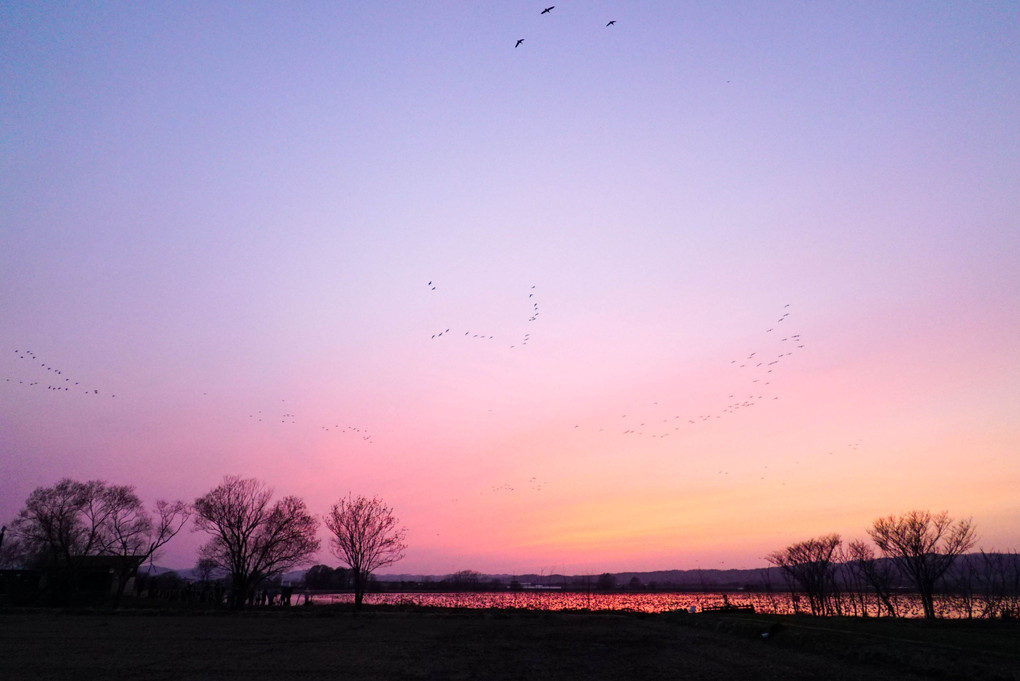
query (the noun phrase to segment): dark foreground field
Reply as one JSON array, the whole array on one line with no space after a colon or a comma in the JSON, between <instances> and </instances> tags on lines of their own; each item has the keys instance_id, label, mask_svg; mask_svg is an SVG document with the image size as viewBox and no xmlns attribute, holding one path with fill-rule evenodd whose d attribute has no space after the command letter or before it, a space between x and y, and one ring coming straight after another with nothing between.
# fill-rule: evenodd
<instances>
[{"instance_id":1,"label":"dark foreground field","mask_svg":"<svg viewBox=\"0 0 1020 681\"><path fill-rule=\"evenodd\" d=\"M166 679L298 679L312 681L320 679L749 679L1020 679L1020 622L943 622L836 620L747 615L639 615L608 613L372 610L356 615L347 610L316 607L234 614L119 612L113 614L0 611L0 679L129 679L139 681ZM768 641L760 633L781 622Z\"/></svg>"}]
</instances>

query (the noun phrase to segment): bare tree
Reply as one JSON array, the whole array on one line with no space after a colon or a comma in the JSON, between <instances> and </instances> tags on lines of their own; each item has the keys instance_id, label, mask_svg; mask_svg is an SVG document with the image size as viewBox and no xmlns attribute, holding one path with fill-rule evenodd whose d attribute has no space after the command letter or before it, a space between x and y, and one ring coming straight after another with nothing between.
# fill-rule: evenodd
<instances>
[{"instance_id":1,"label":"bare tree","mask_svg":"<svg viewBox=\"0 0 1020 681\"><path fill-rule=\"evenodd\" d=\"M1006 618L1020 618L1020 553L1013 551L1005 553L982 551L977 571L982 603L982 617L991 618L999 617Z\"/></svg>"},{"instance_id":2,"label":"bare tree","mask_svg":"<svg viewBox=\"0 0 1020 681\"><path fill-rule=\"evenodd\" d=\"M26 553L20 539L12 533L8 535L6 525L0 529L0 569L16 568L23 565L26 557Z\"/></svg>"},{"instance_id":3,"label":"bare tree","mask_svg":"<svg viewBox=\"0 0 1020 681\"><path fill-rule=\"evenodd\" d=\"M772 568L762 568L757 570L761 587L767 598L772 612L777 612L777 599L774 590L772 578Z\"/></svg>"},{"instance_id":4,"label":"bare tree","mask_svg":"<svg viewBox=\"0 0 1020 681\"><path fill-rule=\"evenodd\" d=\"M189 513L183 502L157 502L156 522L149 516L132 486L113 486L99 480L85 482L63 479L52 487L39 487L31 493L12 528L22 546L23 560L48 565L53 570L62 571L67 581L62 585L71 593L76 592L82 566L91 556L114 556L119 558L114 569L117 581L114 606L118 605L128 582L135 576L140 565L177 534L187 521Z\"/></svg>"},{"instance_id":5,"label":"bare tree","mask_svg":"<svg viewBox=\"0 0 1020 681\"><path fill-rule=\"evenodd\" d=\"M919 594L926 619L935 619L934 594L936 585L958 557L972 547L976 541L976 535L971 518L954 522L945 510L935 515L928 511L913 510L901 516L892 516L876 519L868 533L877 546L886 556L891 558L904 576L912 582Z\"/></svg>"},{"instance_id":6,"label":"bare tree","mask_svg":"<svg viewBox=\"0 0 1020 681\"><path fill-rule=\"evenodd\" d=\"M235 608L241 607L252 590L265 580L281 574L287 569L308 562L321 544L315 536L319 522L308 512L302 499L291 495L272 503L272 491L259 480L227 476L221 484L194 502L196 528L213 536L201 549L201 557L210 560L230 573L232 588L229 605Z\"/></svg>"},{"instance_id":7,"label":"bare tree","mask_svg":"<svg viewBox=\"0 0 1020 681\"><path fill-rule=\"evenodd\" d=\"M211 581L212 577L217 571L219 567L214 560L207 558L200 558L196 564L195 569L199 577L200 582L207 583Z\"/></svg>"},{"instance_id":8,"label":"bare tree","mask_svg":"<svg viewBox=\"0 0 1020 681\"><path fill-rule=\"evenodd\" d=\"M458 591L478 591L482 584L482 575L476 571L468 570L462 570L447 576L442 582Z\"/></svg>"},{"instance_id":9,"label":"bare tree","mask_svg":"<svg viewBox=\"0 0 1020 681\"><path fill-rule=\"evenodd\" d=\"M137 573L142 564L156 555L158 550L178 534L190 518L191 511L183 501L169 502L162 500L157 501L155 513L150 517L132 488L127 486L111 486L104 491L105 518L100 537L102 554L121 557L117 572L117 585L114 608L119 604L128 583Z\"/></svg>"},{"instance_id":10,"label":"bare tree","mask_svg":"<svg viewBox=\"0 0 1020 681\"><path fill-rule=\"evenodd\" d=\"M372 571L393 564L401 559L405 548L406 529L400 526L392 510L378 497L371 498L349 495L334 504L325 518L325 524L332 534L331 547L333 553L351 569L355 593L355 609L361 609L366 583Z\"/></svg>"},{"instance_id":11,"label":"bare tree","mask_svg":"<svg viewBox=\"0 0 1020 681\"><path fill-rule=\"evenodd\" d=\"M323 590L335 590L348 588L348 570L342 567L334 568L321 564L314 566L307 571L305 575L305 586L310 589Z\"/></svg>"},{"instance_id":12,"label":"bare tree","mask_svg":"<svg viewBox=\"0 0 1020 681\"><path fill-rule=\"evenodd\" d=\"M828 614L832 607L831 599L833 587L834 569L833 556L841 542L839 534L830 534L822 537L809 539L789 546L784 550L771 553L765 558L772 564L782 569L792 583L800 587L808 597L813 616Z\"/></svg>"},{"instance_id":13,"label":"bare tree","mask_svg":"<svg viewBox=\"0 0 1020 681\"><path fill-rule=\"evenodd\" d=\"M67 571L70 583L68 587L73 590L77 580L78 569L86 557L95 553L100 533L96 524L101 518L95 509L94 501L105 484L101 481L91 481L84 483L65 478L52 487L37 487L29 496L12 524L12 532L19 539L26 554L26 560L37 564L62 565Z\"/></svg>"},{"instance_id":14,"label":"bare tree","mask_svg":"<svg viewBox=\"0 0 1020 681\"><path fill-rule=\"evenodd\" d=\"M873 590L880 603L879 614L883 606L887 613L890 617L897 617L896 610L892 595L893 576L891 572L892 568L887 562L879 562L871 545L859 540L849 542L847 560L856 576Z\"/></svg>"}]
</instances>

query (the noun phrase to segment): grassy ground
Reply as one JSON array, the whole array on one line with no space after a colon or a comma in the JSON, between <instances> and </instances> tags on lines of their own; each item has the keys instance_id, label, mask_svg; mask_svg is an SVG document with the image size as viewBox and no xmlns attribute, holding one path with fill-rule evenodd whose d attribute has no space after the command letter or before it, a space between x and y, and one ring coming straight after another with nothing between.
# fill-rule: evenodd
<instances>
[{"instance_id":1,"label":"grassy ground","mask_svg":"<svg viewBox=\"0 0 1020 681\"><path fill-rule=\"evenodd\" d=\"M694 681L724 679L997 679L1020 681L1020 622L933 622L802 618L749 615L637 615L613 613L450 611L371 609L357 615L344 608L316 607L241 613L122 611L115 613L63 613L48 611L0 611L0 679L125 679L151 681L162 679L304 679L684 679ZM764 641L760 634L771 628L773 634Z\"/></svg>"}]
</instances>

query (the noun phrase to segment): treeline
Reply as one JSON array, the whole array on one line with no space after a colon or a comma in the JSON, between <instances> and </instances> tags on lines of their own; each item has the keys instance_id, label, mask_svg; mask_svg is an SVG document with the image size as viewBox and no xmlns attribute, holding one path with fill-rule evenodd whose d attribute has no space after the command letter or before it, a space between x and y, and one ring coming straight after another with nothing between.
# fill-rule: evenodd
<instances>
[{"instance_id":1,"label":"treeline","mask_svg":"<svg viewBox=\"0 0 1020 681\"><path fill-rule=\"evenodd\" d=\"M132 583L135 595L192 601L226 603L233 607L288 598L293 585L280 583L283 573L311 562L320 547L320 521L298 496L276 499L263 482L229 475L217 486L191 503L161 500L148 510L130 486L68 479L32 491L18 515L0 531L0 596L11 600L11 593L57 604L73 602L86 593L108 595L116 608ZM765 557L774 568L757 570L757 584L742 579L744 588L768 592L789 591L796 609L817 615L902 616L907 613L905 593L917 595L926 619L948 611L970 617L1020 617L1020 553L967 553L977 542L972 520L954 520L945 512L912 511L904 515L878 518L867 531L868 539L845 541L836 533L797 542ZM683 583L669 583L672 573L648 573L660 579L644 581L632 573L573 576L486 576L468 569L437 579L380 583L373 580L373 571L394 563L404 556L406 531L383 500L350 494L338 500L323 517L330 548L343 566L317 565L308 570L300 587L317 591L354 591L356 608L361 606L366 590L471 591L522 589L538 585L577 591L641 591L696 590L690 576L702 571L676 571ZM175 575L146 575L138 570L190 523L210 537L200 550L195 580L184 580ZM714 578L700 583L702 589L726 588ZM723 571L735 587L743 571Z\"/></svg>"},{"instance_id":2,"label":"treeline","mask_svg":"<svg viewBox=\"0 0 1020 681\"><path fill-rule=\"evenodd\" d=\"M919 598L925 619L935 619L941 611L958 613L968 617L1013 618L1020 616L1020 555L1015 552L963 555L976 544L976 533L971 519L953 520L945 511L938 513L914 510L903 515L878 518L867 531L870 542L859 538L845 544L837 533L800 541L768 555L767 561L778 568L797 608L803 595L811 614L820 616L841 615L898 617L903 614L903 585ZM770 572L764 570L762 577L764 589L774 588Z\"/></svg>"},{"instance_id":3,"label":"treeline","mask_svg":"<svg viewBox=\"0 0 1020 681\"><path fill-rule=\"evenodd\" d=\"M299 565L310 563L320 547L319 522L299 496L287 496L274 500L272 490L259 480L227 475L221 484L191 503L158 501L152 510L146 508L130 485L112 485L100 480L81 482L65 478L52 487L39 487L30 494L18 515L0 531L0 568L21 568L13 574L4 574L4 590L35 591L51 603L73 602L85 593L112 592L114 607L120 602L129 583L139 577L139 569L190 522L210 537L200 550L198 569L208 578L215 569L225 573L228 586L221 597L234 608L263 599L283 573ZM349 494L333 504L323 518L332 553L347 566L355 595L356 607L360 607L370 573L403 558L406 531L382 499ZM26 584L28 570L39 576L33 585ZM112 586L104 582L111 574L115 580Z\"/></svg>"},{"instance_id":4,"label":"treeline","mask_svg":"<svg viewBox=\"0 0 1020 681\"><path fill-rule=\"evenodd\" d=\"M53 486L36 488L28 497L24 507L6 529L0 543L0 568L16 567L32 569L41 576L35 585L51 603L69 602L81 593L107 589L112 591L115 606L119 603L129 582L134 578L140 566L182 530L192 513L185 502L158 501L154 510L147 510L132 487L125 485L111 485L99 480L84 482L65 479ZM114 578L112 589L105 583L104 576L112 574Z\"/></svg>"}]
</instances>

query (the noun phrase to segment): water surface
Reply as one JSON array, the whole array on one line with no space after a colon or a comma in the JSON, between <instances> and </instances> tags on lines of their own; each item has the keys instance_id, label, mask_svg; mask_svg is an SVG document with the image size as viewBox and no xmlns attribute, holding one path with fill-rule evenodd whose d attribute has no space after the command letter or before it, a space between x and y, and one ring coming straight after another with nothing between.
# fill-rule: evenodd
<instances>
[{"instance_id":1,"label":"water surface","mask_svg":"<svg viewBox=\"0 0 1020 681\"><path fill-rule=\"evenodd\" d=\"M506 591L501 592L387 593L371 593L365 595L365 603L377 605L409 605L425 607L458 608L548 610L552 611L571 610L630 611L634 612L657 613L695 609L698 613L705 608L718 607L728 604L736 606L753 606L756 612L786 614L810 611L807 598L796 598L787 593L656 592L652 593L633 592L595 593L552 591ZM851 598L847 595L842 602L842 614L879 616L878 600L870 596ZM896 599L897 614L903 617L919 617L923 615L918 598L911 595L898 595ZM316 604L353 603L353 594L349 593L315 594L310 599ZM942 603L938 613L942 617L960 617L965 615L961 610L949 603Z\"/></svg>"}]
</instances>

